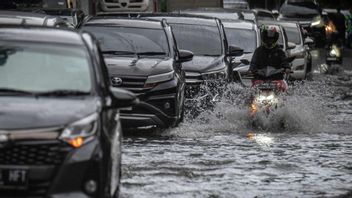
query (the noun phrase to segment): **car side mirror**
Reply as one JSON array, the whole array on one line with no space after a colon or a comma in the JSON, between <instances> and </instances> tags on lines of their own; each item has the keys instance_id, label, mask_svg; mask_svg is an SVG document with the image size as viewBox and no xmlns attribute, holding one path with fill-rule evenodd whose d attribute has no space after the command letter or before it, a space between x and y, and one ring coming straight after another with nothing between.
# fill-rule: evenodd
<instances>
[{"instance_id":1,"label":"car side mirror","mask_svg":"<svg viewBox=\"0 0 352 198\"><path fill-rule=\"evenodd\" d=\"M179 50L179 58L178 62L180 63L187 62L192 60L194 55L193 56L193 52L186 50Z\"/></svg>"},{"instance_id":2,"label":"car side mirror","mask_svg":"<svg viewBox=\"0 0 352 198\"><path fill-rule=\"evenodd\" d=\"M234 46L229 46L228 54L226 55L231 56L242 56L244 52L245 51L241 48Z\"/></svg>"},{"instance_id":3,"label":"car side mirror","mask_svg":"<svg viewBox=\"0 0 352 198\"><path fill-rule=\"evenodd\" d=\"M123 108L133 106L139 103L139 100L134 93L131 92L120 88L110 87L110 92L112 95L112 108Z\"/></svg>"},{"instance_id":4,"label":"car side mirror","mask_svg":"<svg viewBox=\"0 0 352 198\"><path fill-rule=\"evenodd\" d=\"M242 59L240 60L242 64L247 65L251 64L250 63L250 61L246 59Z\"/></svg>"},{"instance_id":5,"label":"car side mirror","mask_svg":"<svg viewBox=\"0 0 352 198\"><path fill-rule=\"evenodd\" d=\"M305 45L311 46L314 45L314 40L312 38L308 37L306 39L305 37L304 44Z\"/></svg>"},{"instance_id":6,"label":"car side mirror","mask_svg":"<svg viewBox=\"0 0 352 198\"><path fill-rule=\"evenodd\" d=\"M296 48L296 44L291 42L288 42L288 44L287 49L290 50Z\"/></svg>"}]
</instances>

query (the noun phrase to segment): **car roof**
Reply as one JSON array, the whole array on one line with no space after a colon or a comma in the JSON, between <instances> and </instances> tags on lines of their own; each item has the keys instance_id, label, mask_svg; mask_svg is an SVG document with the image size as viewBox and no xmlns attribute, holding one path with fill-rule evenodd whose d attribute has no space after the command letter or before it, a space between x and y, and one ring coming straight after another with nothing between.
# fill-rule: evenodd
<instances>
[{"instance_id":1,"label":"car roof","mask_svg":"<svg viewBox=\"0 0 352 198\"><path fill-rule=\"evenodd\" d=\"M278 21L272 20L274 21L268 20L259 20L258 23L259 25L264 24L280 25L284 27L288 27L297 28L298 26L299 25L295 22L283 21Z\"/></svg>"},{"instance_id":2,"label":"car roof","mask_svg":"<svg viewBox=\"0 0 352 198\"><path fill-rule=\"evenodd\" d=\"M223 24L225 28L229 28L242 29L246 29L251 30L255 29L255 27L256 25L252 22L240 20L233 20L231 21L222 21Z\"/></svg>"},{"instance_id":3,"label":"car roof","mask_svg":"<svg viewBox=\"0 0 352 198\"><path fill-rule=\"evenodd\" d=\"M144 14L140 16L144 18L159 19L166 19L167 22L172 24L173 23L181 24L200 25L211 26L218 27L217 18L211 17L203 16L188 14L167 13L166 14L162 13L155 13L153 14Z\"/></svg>"},{"instance_id":4,"label":"car roof","mask_svg":"<svg viewBox=\"0 0 352 198\"><path fill-rule=\"evenodd\" d=\"M85 45L80 34L76 32L69 30L53 28L38 27L30 26L32 27L26 26L27 27L17 26L1 26L0 31L0 36L1 34L0 40L11 41L29 42L48 43L53 43L73 45Z\"/></svg>"},{"instance_id":5,"label":"car roof","mask_svg":"<svg viewBox=\"0 0 352 198\"><path fill-rule=\"evenodd\" d=\"M63 19L53 16L37 13L30 12L12 11L0 11L0 24L4 24L25 25L44 26L42 25L52 26L56 24L52 22L55 21L63 21ZM52 23L48 23L48 20L52 21L50 22Z\"/></svg>"},{"instance_id":6,"label":"car roof","mask_svg":"<svg viewBox=\"0 0 352 198\"><path fill-rule=\"evenodd\" d=\"M105 16L96 16L98 17L93 17L87 21L84 25L86 26L93 25L102 25L115 26L134 27L144 28L157 29L163 29L163 24L160 20L156 20L143 18L131 18L125 17Z\"/></svg>"}]
</instances>

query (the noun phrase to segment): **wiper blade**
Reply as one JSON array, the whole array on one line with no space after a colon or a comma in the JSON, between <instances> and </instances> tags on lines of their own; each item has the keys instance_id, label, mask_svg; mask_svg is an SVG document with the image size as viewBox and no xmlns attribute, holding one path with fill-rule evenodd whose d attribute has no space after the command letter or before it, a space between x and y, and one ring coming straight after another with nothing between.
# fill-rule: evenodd
<instances>
[{"instance_id":1,"label":"wiper blade","mask_svg":"<svg viewBox=\"0 0 352 198\"><path fill-rule=\"evenodd\" d=\"M37 93L38 96L81 96L90 95L90 92L88 92L77 90L52 90L54 91L42 92Z\"/></svg>"},{"instance_id":2,"label":"wiper blade","mask_svg":"<svg viewBox=\"0 0 352 198\"><path fill-rule=\"evenodd\" d=\"M35 95L35 93L28 91L16 89L8 88L0 88L0 93L9 93L13 94L28 95Z\"/></svg>"},{"instance_id":3,"label":"wiper blade","mask_svg":"<svg viewBox=\"0 0 352 198\"><path fill-rule=\"evenodd\" d=\"M130 51L102 51L103 54L107 54L118 55L134 55L137 53Z\"/></svg>"},{"instance_id":4,"label":"wiper blade","mask_svg":"<svg viewBox=\"0 0 352 198\"><path fill-rule=\"evenodd\" d=\"M221 55L215 54L202 54L199 56L219 56Z\"/></svg>"},{"instance_id":5,"label":"wiper blade","mask_svg":"<svg viewBox=\"0 0 352 198\"><path fill-rule=\"evenodd\" d=\"M140 52L136 54L139 55L144 55L148 56L148 55L152 56L156 55L154 56L159 55L166 55L166 53L164 52Z\"/></svg>"}]
</instances>

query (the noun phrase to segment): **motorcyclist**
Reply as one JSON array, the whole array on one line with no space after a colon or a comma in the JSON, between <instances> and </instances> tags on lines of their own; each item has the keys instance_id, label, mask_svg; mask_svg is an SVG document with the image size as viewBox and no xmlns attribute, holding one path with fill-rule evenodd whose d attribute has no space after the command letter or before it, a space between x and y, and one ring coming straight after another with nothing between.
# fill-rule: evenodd
<instances>
[{"instance_id":1,"label":"motorcyclist","mask_svg":"<svg viewBox=\"0 0 352 198\"><path fill-rule=\"evenodd\" d=\"M278 46L279 32L279 27L274 25L261 25L260 30L262 45L256 49L253 55L250 66L249 72L253 74L255 80L280 80L284 79L284 73L282 72L268 77L264 77L256 73L256 71L263 69L269 66L273 67L277 69L284 68L284 72L289 73L291 72L290 65L286 60L287 56L283 49Z\"/></svg>"}]
</instances>

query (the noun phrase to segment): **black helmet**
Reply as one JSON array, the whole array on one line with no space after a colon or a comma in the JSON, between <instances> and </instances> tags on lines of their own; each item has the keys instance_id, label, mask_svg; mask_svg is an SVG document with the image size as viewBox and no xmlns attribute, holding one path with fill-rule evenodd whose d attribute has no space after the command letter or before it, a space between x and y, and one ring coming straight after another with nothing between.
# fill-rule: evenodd
<instances>
[{"instance_id":1,"label":"black helmet","mask_svg":"<svg viewBox=\"0 0 352 198\"><path fill-rule=\"evenodd\" d=\"M279 38L279 27L274 25L263 25L260 27L262 43L264 46L265 47L270 49L276 46Z\"/></svg>"}]
</instances>

